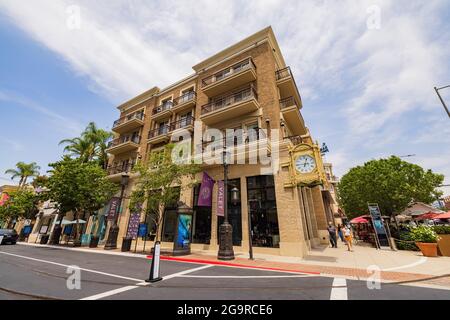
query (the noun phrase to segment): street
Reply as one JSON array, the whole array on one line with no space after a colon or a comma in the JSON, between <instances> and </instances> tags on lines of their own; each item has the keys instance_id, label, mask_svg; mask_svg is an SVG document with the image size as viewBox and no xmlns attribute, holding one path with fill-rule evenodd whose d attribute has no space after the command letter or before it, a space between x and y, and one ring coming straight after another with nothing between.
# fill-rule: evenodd
<instances>
[{"instance_id":1,"label":"street","mask_svg":"<svg viewBox=\"0 0 450 320\"><path fill-rule=\"evenodd\" d=\"M97 252L82 252L59 248L19 245L0 246L0 299L5 300L31 299L94 300L108 299L147 300L169 299L178 300L272 300L329 300L420 299L433 300L450 299L450 290L386 283L381 283L381 289L369 289L366 282L341 278L328 277L312 274L272 271L249 268L161 260L161 274L164 280L150 284L143 281L148 277L151 260L139 256L133 257L110 254L101 254ZM80 287L74 285L73 271L75 266L80 268Z\"/></svg>"}]
</instances>

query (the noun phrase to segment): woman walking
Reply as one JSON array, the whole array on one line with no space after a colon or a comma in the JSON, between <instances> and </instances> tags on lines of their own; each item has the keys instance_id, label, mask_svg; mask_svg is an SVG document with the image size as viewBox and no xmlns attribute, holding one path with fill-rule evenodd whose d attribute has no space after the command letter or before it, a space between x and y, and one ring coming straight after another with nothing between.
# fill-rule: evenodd
<instances>
[{"instance_id":1,"label":"woman walking","mask_svg":"<svg viewBox=\"0 0 450 320\"><path fill-rule=\"evenodd\" d=\"M343 231L343 232L347 247L348 247L348 251L353 251L352 245L352 241L353 239L351 230L349 226L345 225L344 224Z\"/></svg>"}]
</instances>

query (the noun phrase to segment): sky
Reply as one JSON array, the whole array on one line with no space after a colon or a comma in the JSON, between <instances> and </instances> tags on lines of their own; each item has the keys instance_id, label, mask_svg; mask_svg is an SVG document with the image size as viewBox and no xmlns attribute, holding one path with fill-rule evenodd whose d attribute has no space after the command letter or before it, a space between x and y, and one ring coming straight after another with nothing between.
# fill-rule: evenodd
<instances>
[{"instance_id":1,"label":"sky","mask_svg":"<svg viewBox=\"0 0 450 320\"><path fill-rule=\"evenodd\" d=\"M286 62L290 66L302 97L304 118L314 138L329 147L325 160L333 163L335 174L340 177L352 167L369 160L396 155L414 155L403 159L446 176L445 184L450 184L450 121L432 87L450 85L450 4L447 0L343 1L254 0L224 1L198 0L194 1L132 1L0 0L0 185L11 183L10 177L3 172L19 161L37 162L44 174L49 163L59 160L63 152L60 140L77 136L90 120L107 130L119 116L116 106L154 86L162 88L193 73L191 66L271 24ZM450 89L439 91L450 106ZM450 187L445 187L444 194L450 194Z\"/></svg>"}]
</instances>

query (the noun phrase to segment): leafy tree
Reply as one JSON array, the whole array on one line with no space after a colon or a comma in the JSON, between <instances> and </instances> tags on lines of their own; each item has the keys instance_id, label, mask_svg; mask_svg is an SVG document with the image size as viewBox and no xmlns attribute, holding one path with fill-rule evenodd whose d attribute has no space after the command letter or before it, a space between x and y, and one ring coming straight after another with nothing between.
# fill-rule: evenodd
<instances>
[{"instance_id":1,"label":"leafy tree","mask_svg":"<svg viewBox=\"0 0 450 320\"><path fill-rule=\"evenodd\" d=\"M200 171L200 167L188 161L184 162L173 161L172 153L176 150L174 144L168 144L162 151L150 153L149 158L144 162L139 163L133 170L139 173L139 177L136 183L135 190L131 193L130 211L140 210L144 204L145 214L151 218L156 226L156 235L155 240L160 240L161 226L165 207L177 202L181 188L190 188L195 182L195 174Z\"/></svg>"},{"instance_id":2,"label":"leafy tree","mask_svg":"<svg viewBox=\"0 0 450 320\"><path fill-rule=\"evenodd\" d=\"M9 198L0 208L0 220L5 221L10 221L22 219L33 219L39 211L39 203L44 200L43 195L27 189L18 189L20 190L11 193Z\"/></svg>"},{"instance_id":3,"label":"leafy tree","mask_svg":"<svg viewBox=\"0 0 450 320\"><path fill-rule=\"evenodd\" d=\"M430 170L425 170L420 166L406 162L395 156L386 159L372 160L366 163L362 166L358 166L350 169L348 173L343 176L338 186L339 202L349 217L352 217L367 213L367 203L378 203L383 215L394 215L399 213L406 208L411 201L420 201L426 203L431 203L442 194L436 188L441 185L444 179L443 175L434 173Z\"/></svg>"},{"instance_id":4,"label":"leafy tree","mask_svg":"<svg viewBox=\"0 0 450 320\"><path fill-rule=\"evenodd\" d=\"M107 141L113 136L111 132L98 128L94 122L90 122L86 128L82 133L80 137L76 137L72 139L64 139L58 144L67 144L64 149L65 152L69 152L69 155L79 159L83 162L98 161L101 167L106 168L108 160L108 156L106 152L107 146Z\"/></svg>"},{"instance_id":5,"label":"leafy tree","mask_svg":"<svg viewBox=\"0 0 450 320\"><path fill-rule=\"evenodd\" d=\"M61 231L61 225L63 216L68 212L72 212L76 220L90 214L103 207L107 203L117 190L118 186L110 181L106 176L105 172L96 162L84 162L80 159L72 159L67 156L60 161L49 165L52 169L46 185L49 189L48 196L51 200L55 202L59 211L58 220L61 222L52 235L51 243L55 244L59 242L59 238ZM79 233L79 225L77 221L76 230L75 243L79 243L78 237Z\"/></svg>"},{"instance_id":6,"label":"leafy tree","mask_svg":"<svg viewBox=\"0 0 450 320\"><path fill-rule=\"evenodd\" d=\"M20 176L19 187L23 187L26 185L28 177L34 177L39 175L39 173L40 167L34 162L28 164L23 162L18 162L16 165L16 169L9 169L5 171L5 174L9 174L11 175L11 179L14 179Z\"/></svg>"}]
</instances>

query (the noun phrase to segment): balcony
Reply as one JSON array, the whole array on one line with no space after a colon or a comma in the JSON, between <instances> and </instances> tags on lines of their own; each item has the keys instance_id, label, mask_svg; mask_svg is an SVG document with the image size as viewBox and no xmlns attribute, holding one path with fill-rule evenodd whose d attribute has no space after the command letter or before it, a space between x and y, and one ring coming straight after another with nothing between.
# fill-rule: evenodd
<instances>
[{"instance_id":1,"label":"balcony","mask_svg":"<svg viewBox=\"0 0 450 320\"><path fill-rule=\"evenodd\" d=\"M108 144L108 147L105 152L115 155L135 150L139 148L140 138L140 136L134 136L126 135L128 136L123 136L113 140Z\"/></svg>"},{"instance_id":2,"label":"balcony","mask_svg":"<svg viewBox=\"0 0 450 320\"><path fill-rule=\"evenodd\" d=\"M142 126L143 126L144 122L144 113L142 112L136 112L129 115L122 117L114 122L112 130L113 131L117 133L121 134L132 131L133 130Z\"/></svg>"},{"instance_id":3,"label":"balcony","mask_svg":"<svg viewBox=\"0 0 450 320\"><path fill-rule=\"evenodd\" d=\"M184 111L191 109L195 106L196 100L196 93L193 91L189 91L182 95L177 98L174 99L172 109L171 107L172 112L178 113Z\"/></svg>"},{"instance_id":4,"label":"balcony","mask_svg":"<svg viewBox=\"0 0 450 320\"><path fill-rule=\"evenodd\" d=\"M177 130L184 129L192 131L193 129L195 119L192 117L186 117L188 118L181 119L170 124L170 132L173 132Z\"/></svg>"},{"instance_id":5,"label":"balcony","mask_svg":"<svg viewBox=\"0 0 450 320\"><path fill-rule=\"evenodd\" d=\"M201 107L201 119L205 124L210 125L219 122L221 122L247 114L259 110L259 104L257 100L257 94L254 86L252 85L246 88L221 97L216 98L211 102Z\"/></svg>"},{"instance_id":6,"label":"balcony","mask_svg":"<svg viewBox=\"0 0 450 320\"><path fill-rule=\"evenodd\" d=\"M152 114L151 118L154 120L159 120L170 116L171 114L172 116L172 110L173 102L171 101L167 101L152 110Z\"/></svg>"},{"instance_id":7,"label":"balcony","mask_svg":"<svg viewBox=\"0 0 450 320\"><path fill-rule=\"evenodd\" d=\"M239 86L256 80L256 67L251 58L248 58L230 67L228 67L202 80L202 90L207 96L212 97L231 90Z\"/></svg>"},{"instance_id":8,"label":"balcony","mask_svg":"<svg viewBox=\"0 0 450 320\"><path fill-rule=\"evenodd\" d=\"M169 139L170 126L168 125L164 125L157 128L149 131L148 138L148 143L155 144L168 141Z\"/></svg>"},{"instance_id":9,"label":"balcony","mask_svg":"<svg viewBox=\"0 0 450 320\"><path fill-rule=\"evenodd\" d=\"M300 103L297 107L302 108L300 95L292 73L290 67L286 67L286 68L276 71L275 76L276 74L276 80L278 87L280 91L280 97L283 99L289 97L295 97L296 101Z\"/></svg>"},{"instance_id":10,"label":"balcony","mask_svg":"<svg viewBox=\"0 0 450 320\"><path fill-rule=\"evenodd\" d=\"M285 137L284 136L283 141L286 141L292 143L294 146L299 144L304 143L300 135L293 135L295 136L291 136Z\"/></svg>"},{"instance_id":11,"label":"balcony","mask_svg":"<svg viewBox=\"0 0 450 320\"><path fill-rule=\"evenodd\" d=\"M111 181L115 182L119 182L120 181L123 174L131 175L130 174L135 164L133 160L132 162L125 162L121 164L108 166L107 171L108 177Z\"/></svg>"},{"instance_id":12,"label":"balcony","mask_svg":"<svg viewBox=\"0 0 450 320\"><path fill-rule=\"evenodd\" d=\"M280 105L280 109L284 119L287 123L289 128L293 134L297 135L306 133L306 129L305 125L304 120L300 112L298 104L294 97L288 97L279 101Z\"/></svg>"}]
</instances>

